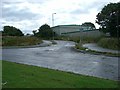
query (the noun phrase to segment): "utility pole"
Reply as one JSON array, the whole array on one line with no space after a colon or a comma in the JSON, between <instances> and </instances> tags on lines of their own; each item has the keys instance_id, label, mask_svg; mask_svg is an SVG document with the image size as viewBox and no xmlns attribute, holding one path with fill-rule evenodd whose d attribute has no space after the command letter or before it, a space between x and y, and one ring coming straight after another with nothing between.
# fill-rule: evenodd
<instances>
[{"instance_id":1,"label":"utility pole","mask_svg":"<svg viewBox=\"0 0 120 90\"><path fill-rule=\"evenodd\" d=\"M52 27L54 27L54 14L55 14L57 13L52 13ZM53 32L53 41L54 39L54 30Z\"/></svg>"},{"instance_id":2,"label":"utility pole","mask_svg":"<svg viewBox=\"0 0 120 90\"><path fill-rule=\"evenodd\" d=\"M117 37L119 41L119 20L118 22L119 19L118 14L119 14L118 10L116 15L117 19L117 26L116 24L117 30Z\"/></svg>"},{"instance_id":3,"label":"utility pole","mask_svg":"<svg viewBox=\"0 0 120 90\"><path fill-rule=\"evenodd\" d=\"M119 31L120 33L119 29L120 25L119 24L119 18L118 14L119 16L119 11L117 11L116 15L117 19L116 30L117 28L117 33L118 45L118 51L120 48L119 42L120 44L119 37Z\"/></svg>"}]
</instances>

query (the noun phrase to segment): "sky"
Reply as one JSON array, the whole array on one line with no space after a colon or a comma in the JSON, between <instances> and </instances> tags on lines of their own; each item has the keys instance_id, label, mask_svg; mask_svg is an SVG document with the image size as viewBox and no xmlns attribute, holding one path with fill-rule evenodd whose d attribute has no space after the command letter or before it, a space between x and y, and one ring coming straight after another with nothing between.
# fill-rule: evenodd
<instances>
[{"instance_id":1,"label":"sky","mask_svg":"<svg viewBox=\"0 0 120 90\"><path fill-rule=\"evenodd\" d=\"M35 30L40 29L38 28L44 24L47 24L51 26L64 25L68 25L73 24L81 25L82 23L89 22L93 22L91 23L95 24L96 28L99 28L99 25L95 23L96 17L97 14L101 11L104 6L110 3L115 3L119 1L120 0L2 0L0 4L0 14L1 12L0 21L2 22L0 22L2 26L0 28L2 31L3 27L3 26L10 25L8 26L13 26L19 29L24 33L27 34L27 33L32 34L32 31ZM54 25L52 23L52 16L53 14L54 21Z\"/></svg>"}]
</instances>

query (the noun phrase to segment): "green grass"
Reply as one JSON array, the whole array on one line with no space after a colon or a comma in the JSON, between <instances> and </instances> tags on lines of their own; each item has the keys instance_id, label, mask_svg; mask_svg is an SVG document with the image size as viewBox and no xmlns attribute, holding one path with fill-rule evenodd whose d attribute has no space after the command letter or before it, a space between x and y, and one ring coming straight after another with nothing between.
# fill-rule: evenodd
<instances>
[{"instance_id":1,"label":"green grass","mask_svg":"<svg viewBox=\"0 0 120 90\"><path fill-rule=\"evenodd\" d=\"M2 72L1 74L2 70L2 60L0 60L0 90L1 90L2 86L1 84L2 82Z\"/></svg>"},{"instance_id":2,"label":"green grass","mask_svg":"<svg viewBox=\"0 0 120 90\"><path fill-rule=\"evenodd\" d=\"M87 76L81 75L65 72L55 70L44 68L39 67L35 66L26 65L22 64L18 64L11 62L6 61L2 61L2 80L4 82L2 83L7 82L4 86L3 84L3 88L117 88L118 86L117 82L115 81L103 79Z\"/></svg>"},{"instance_id":3,"label":"green grass","mask_svg":"<svg viewBox=\"0 0 120 90\"><path fill-rule=\"evenodd\" d=\"M42 42L42 40L35 37L23 36L23 37L9 36L3 36L2 39L2 46L23 46L34 45L38 44Z\"/></svg>"}]
</instances>

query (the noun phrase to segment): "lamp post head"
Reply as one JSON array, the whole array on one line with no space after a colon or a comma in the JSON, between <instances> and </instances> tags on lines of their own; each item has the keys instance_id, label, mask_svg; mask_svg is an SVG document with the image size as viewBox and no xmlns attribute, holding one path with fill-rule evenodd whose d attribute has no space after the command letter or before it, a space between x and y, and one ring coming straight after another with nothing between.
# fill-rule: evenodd
<instances>
[{"instance_id":1,"label":"lamp post head","mask_svg":"<svg viewBox=\"0 0 120 90\"><path fill-rule=\"evenodd\" d=\"M57 13L52 13L52 15L53 15Z\"/></svg>"}]
</instances>

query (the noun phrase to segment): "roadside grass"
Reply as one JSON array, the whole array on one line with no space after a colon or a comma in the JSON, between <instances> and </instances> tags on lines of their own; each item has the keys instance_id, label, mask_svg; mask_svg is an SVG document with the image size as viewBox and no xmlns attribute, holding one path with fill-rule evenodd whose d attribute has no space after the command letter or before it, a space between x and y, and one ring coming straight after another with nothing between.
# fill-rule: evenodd
<instances>
[{"instance_id":1,"label":"roadside grass","mask_svg":"<svg viewBox=\"0 0 120 90\"><path fill-rule=\"evenodd\" d=\"M73 37L62 36L54 38L57 40L73 41L76 43L80 45L81 43L81 45L87 43L96 43L100 46L104 48L106 48L116 50L120 50L120 40L119 42L118 38L111 38L113 37L109 38L103 36L97 37L86 37L88 36L82 37ZM78 45L76 47L80 49L84 49L82 48L80 47L82 46L78 47Z\"/></svg>"},{"instance_id":2,"label":"roadside grass","mask_svg":"<svg viewBox=\"0 0 120 90\"><path fill-rule=\"evenodd\" d=\"M104 48L107 48L115 50L120 50L120 40L119 42L118 38L103 38L98 41L98 45Z\"/></svg>"},{"instance_id":3,"label":"roadside grass","mask_svg":"<svg viewBox=\"0 0 120 90\"><path fill-rule=\"evenodd\" d=\"M44 68L39 67L35 66L20 64L15 63L6 61L2 61L2 78L3 88L118 88L118 82L116 81L109 80L93 77L87 76L76 74L60 71Z\"/></svg>"},{"instance_id":4,"label":"roadside grass","mask_svg":"<svg viewBox=\"0 0 120 90\"><path fill-rule=\"evenodd\" d=\"M93 37L82 37L78 39L80 40L77 39L78 42L76 42L75 48L79 50L83 50L82 51L94 54L101 54L105 55L110 56L120 57L120 53L115 53L105 52L101 52L92 50L82 47L83 44L88 43L96 43L101 47L115 50L120 50L120 44L118 43L120 43L117 38L106 38L102 36L100 37L95 37L97 38ZM76 39L74 40L73 38L73 41L76 41Z\"/></svg>"},{"instance_id":5,"label":"roadside grass","mask_svg":"<svg viewBox=\"0 0 120 90\"><path fill-rule=\"evenodd\" d=\"M105 52L101 52L93 50L87 49L89 48L82 47L82 44L78 43L75 45L75 49L80 50L81 51L82 49L82 52L86 53L84 52L94 54L100 54L108 56L119 57L120 57L120 53L115 53Z\"/></svg>"},{"instance_id":6,"label":"roadside grass","mask_svg":"<svg viewBox=\"0 0 120 90\"><path fill-rule=\"evenodd\" d=\"M32 45L36 45L42 42L42 40L38 38L34 37L26 36L21 37L13 36L3 36L2 39L2 46L25 46Z\"/></svg>"},{"instance_id":7,"label":"roadside grass","mask_svg":"<svg viewBox=\"0 0 120 90\"><path fill-rule=\"evenodd\" d=\"M0 90L2 90L2 83L1 85L2 81L2 60L0 60Z\"/></svg>"},{"instance_id":8,"label":"roadside grass","mask_svg":"<svg viewBox=\"0 0 120 90\"><path fill-rule=\"evenodd\" d=\"M103 36L99 37L90 37L84 36L86 37L82 37L78 36L80 37L76 36L78 37L72 37L62 36L59 36L55 37L55 40L60 40L71 41L75 41L73 42L79 43L81 39L81 43L97 43L99 39L100 40L102 37Z\"/></svg>"}]
</instances>

